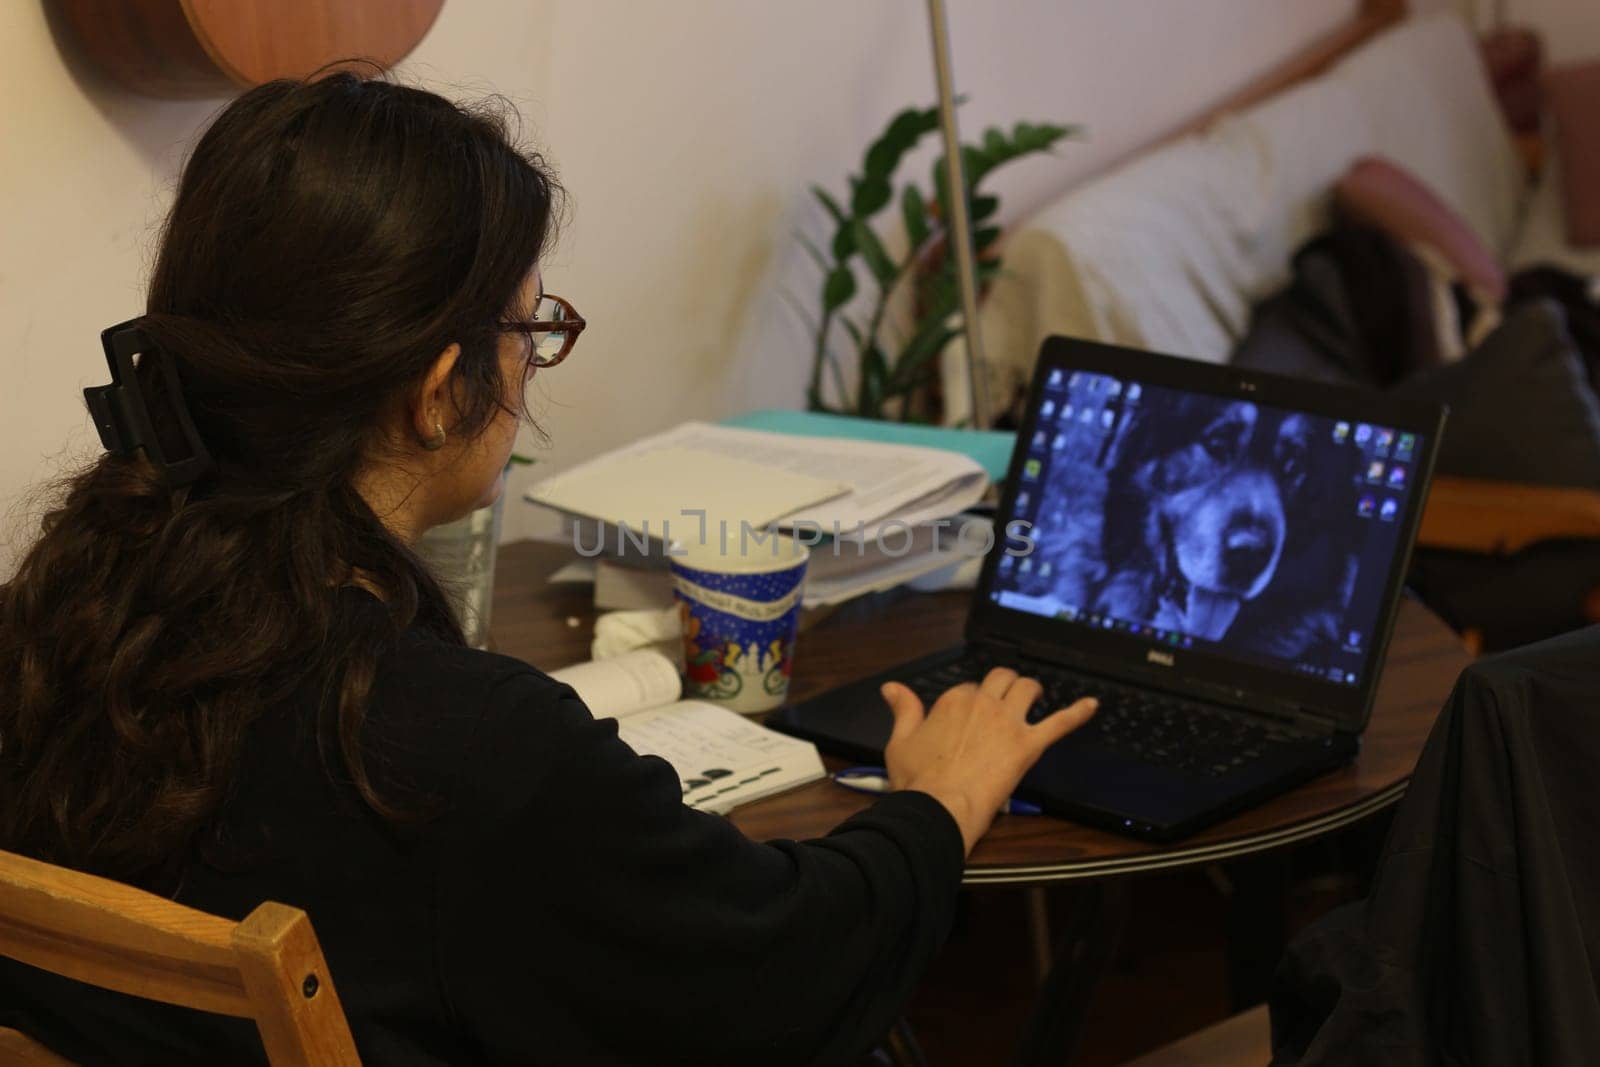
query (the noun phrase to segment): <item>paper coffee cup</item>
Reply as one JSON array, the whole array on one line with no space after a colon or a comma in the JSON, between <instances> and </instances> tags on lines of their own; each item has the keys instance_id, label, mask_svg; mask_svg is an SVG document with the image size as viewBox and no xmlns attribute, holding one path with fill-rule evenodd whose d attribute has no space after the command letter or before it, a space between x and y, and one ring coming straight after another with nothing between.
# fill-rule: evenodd
<instances>
[{"instance_id":1,"label":"paper coffee cup","mask_svg":"<svg viewBox=\"0 0 1600 1067\"><path fill-rule=\"evenodd\" d=\"M670 569L684 636L686 696L718 703L742 713L764 712L782 705L787 698L809 551L803 543L778 534L751 536L730 531L727 537L706 543L674 546Z\"/></svg>"}]
</instances>

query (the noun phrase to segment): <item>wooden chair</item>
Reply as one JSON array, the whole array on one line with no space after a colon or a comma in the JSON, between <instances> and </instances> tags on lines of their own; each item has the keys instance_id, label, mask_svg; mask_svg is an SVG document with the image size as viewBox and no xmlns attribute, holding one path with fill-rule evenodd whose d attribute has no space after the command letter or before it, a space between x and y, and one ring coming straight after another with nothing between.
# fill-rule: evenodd
<instances>
[{"instance_id":1,"label":"wooden chair","mask_svg":"<svg viewBox=\"0 0 1600 1067\"><path fill-rule=\"evenodd\" d=\"M1433 480L1417 537L1420 546L1502 556L1513 555L1529 546L1547 540L1600 540L1600 490L1544 486L1441 476ZM1600 623L1600 588L1586 590L1585 613L1590 622ZM1482 636L1470 630L1463 635L1474 654L1481 652Z\"/></svg>"},{"instance_id":2,"label":"wooden chair","mask_svg":"<svg viewBox=\"0 0 1600 1067\"><path fill-rule=\"evenodd\" d=\"M264 903L238 924L122 884L0 851L0 955L85 983L175 1005L255 1020L271 1065L309 1067L360 1065L335 987L309 919L303 911L273 902ZM0 1028L0 1065L61 1065L67 1062L17 1031Z\"/></svg>"}]
</instances>

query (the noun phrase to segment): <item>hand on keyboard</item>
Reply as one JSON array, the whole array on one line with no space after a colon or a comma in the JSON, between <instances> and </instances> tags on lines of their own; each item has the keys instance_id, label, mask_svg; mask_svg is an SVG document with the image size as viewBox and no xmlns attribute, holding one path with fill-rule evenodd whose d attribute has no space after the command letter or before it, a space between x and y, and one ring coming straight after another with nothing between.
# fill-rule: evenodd
<instances>
[{"instance_id":1,"label":"hand on keyboard","mask_svg":"<svg viewBox=\"0 0 1600 1067\"><path fill-rule=\"evenodd\" d=\"M923 700L909 687L896 681L885 684L881 691L894 716L894 725L884 758L892 786L925 792L941 802L957 820L968 854L1026 773L1048 747L1089 720L1098 706L1092 698L1081 699L1036 723L1029 723L1028 712L1044 691L1039 682L999 666L986 674L981 683L964 682L943 693L925 713Z\"/></svg>"}]
</instances>

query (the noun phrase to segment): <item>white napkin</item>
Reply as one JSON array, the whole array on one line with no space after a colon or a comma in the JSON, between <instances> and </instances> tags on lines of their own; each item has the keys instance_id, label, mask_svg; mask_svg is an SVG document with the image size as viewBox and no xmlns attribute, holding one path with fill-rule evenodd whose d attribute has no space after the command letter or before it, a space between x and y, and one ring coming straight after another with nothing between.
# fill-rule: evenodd
<instances>
[{"instance_id":1,"label":"white napkin","mask_svg":"<svg viewBox=\"0 0 1600 1067\"><path fill-rule=\"evenodd\" d=\"M657 650L674 662L682 663L682 631L676 605L659 610L614 611L599 615L596 620L590 658L597 660L612 658L637 649L648 648Z\"/></svg>"}]
</instances>

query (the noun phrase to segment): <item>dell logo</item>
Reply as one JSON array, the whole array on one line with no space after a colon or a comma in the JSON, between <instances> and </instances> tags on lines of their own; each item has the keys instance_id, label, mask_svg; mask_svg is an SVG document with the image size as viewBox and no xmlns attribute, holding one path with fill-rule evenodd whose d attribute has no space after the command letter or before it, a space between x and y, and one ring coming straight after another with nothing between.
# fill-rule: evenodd
<instances>
[{"instance_id":1,"label":"dell logo","mask_svg":"<svg viewBox=\"0 0 1600 1067\"><path fill-rule=\"evenodd\" d=\"M1155 663L1167 667L1174 667L1175 659L1171 653L1156 650L1149 650L1146 657L1148 662Z\"/></svg>"}]
</instances>

